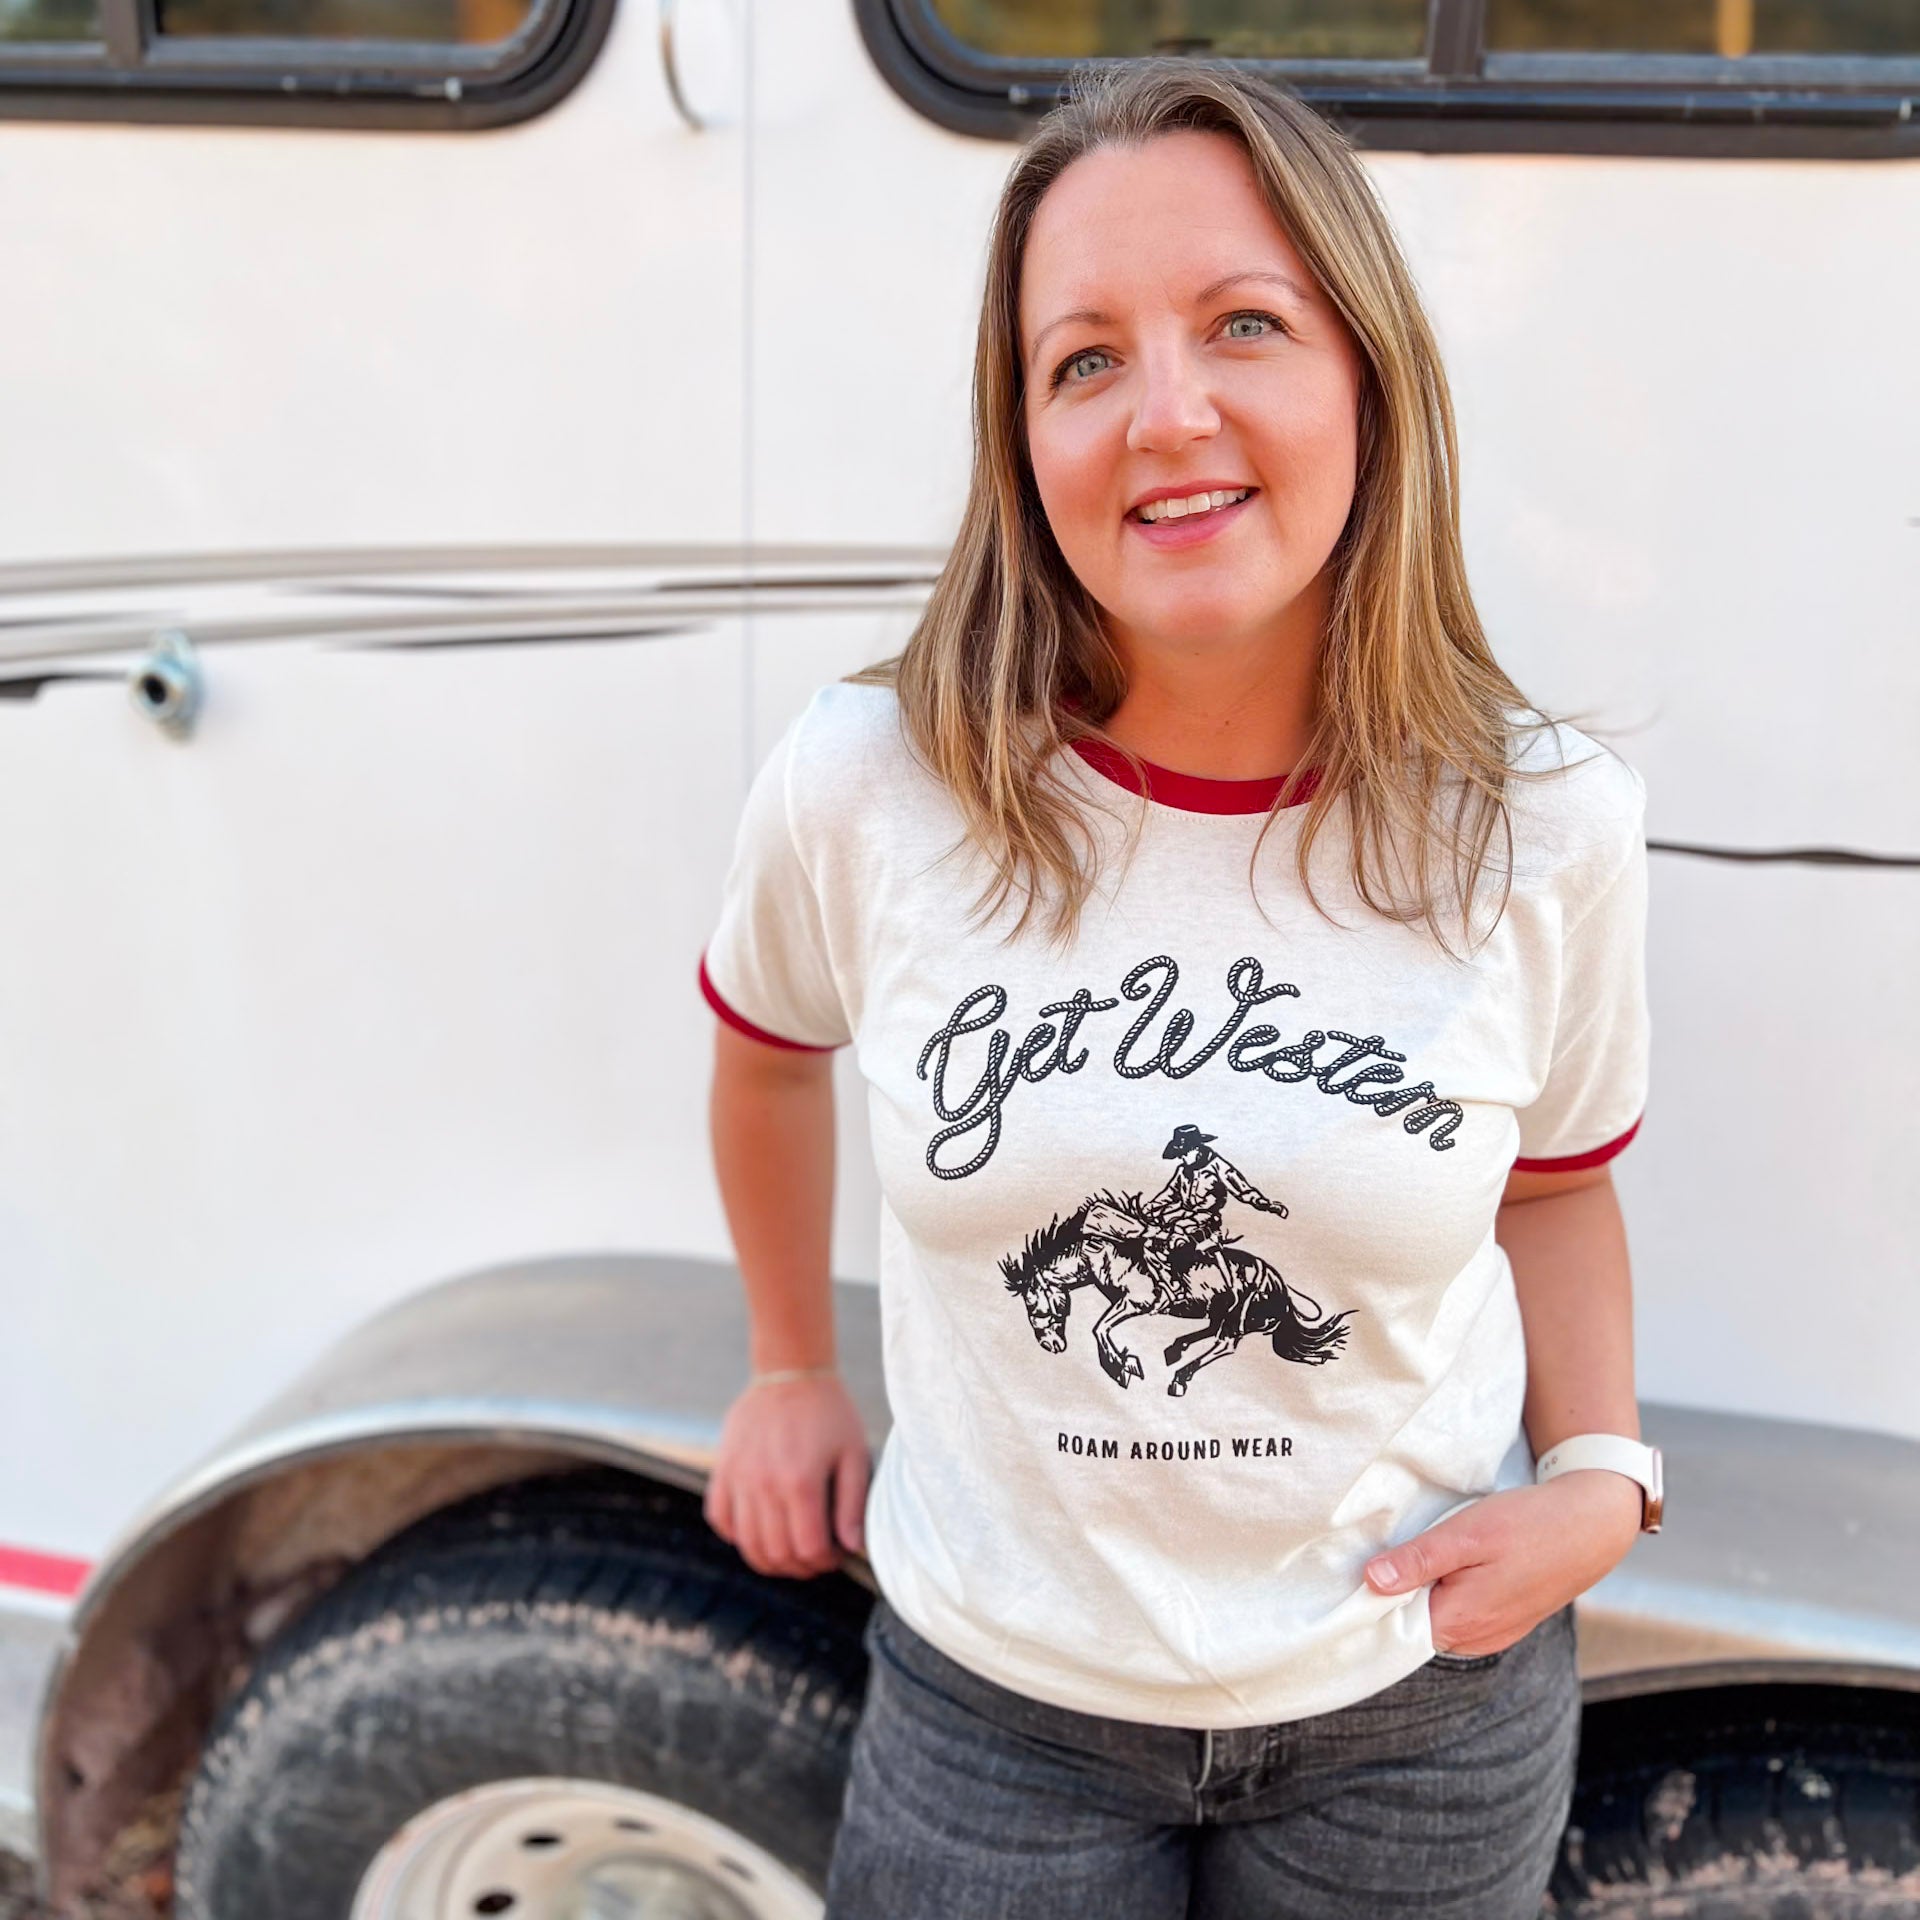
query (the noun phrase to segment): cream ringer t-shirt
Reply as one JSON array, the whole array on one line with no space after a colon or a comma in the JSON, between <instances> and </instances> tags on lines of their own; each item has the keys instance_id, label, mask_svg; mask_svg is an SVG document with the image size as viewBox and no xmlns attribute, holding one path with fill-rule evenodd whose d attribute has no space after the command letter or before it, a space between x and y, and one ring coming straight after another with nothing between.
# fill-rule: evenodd
<instances>
[{"instance_id":1,"label":"cream ringer t-shirt","mask_svg":"<svg viewBox=\"0 0 1920 1920\"><path fill-rule=\"evenodd\" d=\"M1340 926L1305 900L1292 864L1303 803L1280 812L1249 887L1249 856L1279 781L1217 781L1150 770L1144 802L1125 763L1094 745L1060 757L1101 843L1100 881L1068 950L968 926L981 875L948 795L908 752L891 690L835 683L817 693L755 778L700 982L719 1015L764 1041L808 1048L855 1047L882 1193L879 1288L891 1426L868 1501L868 1551L878 1586L912 1628L965 1666L1027 1696L1106 1717L1216 1730L1302 1718L1370 1696L1432 1658L1427 1591L1381 1597L1361 1577L1365 1561L1488 1491L1529 1481L1522 1321L1493 1219L1509 1170L1589 1167L1621 1151L1637 1128L1647 1089L1645 784L1628 765L1567 725L1523 740L1516 763L1566 769L1512 789L1513 891L1494 935L1464 961L1369 911L1346 884L1344 809L1313 849L1315 884Z\"/></svg>"}]
</instances>

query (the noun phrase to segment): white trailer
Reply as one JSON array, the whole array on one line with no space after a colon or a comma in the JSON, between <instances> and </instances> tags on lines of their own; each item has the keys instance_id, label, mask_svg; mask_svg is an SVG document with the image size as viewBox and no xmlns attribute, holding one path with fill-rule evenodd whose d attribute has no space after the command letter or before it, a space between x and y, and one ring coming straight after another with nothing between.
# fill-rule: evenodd
<instances>
[{"instance_id":1,"label":"white trailer","mask_svg":"<svg viewBox=\"0 0 1920 1920\"><path fill-rule=\"evenodd\" d=\"M1920 1193L1905 1140L1920 954L1919 588L1919 24L1909 2L1393 0L1281 10L1256 0L1123 7L1098 0L0 0L0 1127L0 1700L18 1704L0 1779L59 1916L117 1897L191 1920L446 1920L469 1913L815 1916L861 1674L864 1574L764 1582L699 1523L698 1493L746 1348L702 1121L710 1028L694 984L747 778L812 687L899 646L940 564L968 472L967 384L987 218L1013 148L1072 57L1169 41L1270 62L1360 137L1439 326L1461 416L1468 556L1496 649L1529 694L1612 734L1650 786L1654 1088L1643 1132L1616 1172L1634 1246L1645 1423L1668 1452L1670 1524L1582 1603L1583 1781L1554 1893L1562 1914L1786 1916L1815 1899L1920 1899L1914 1784L1920 1764ZM880 1440L873 1182L848 1081L835 1244L842 1345Z\"/></svg>"}]
</instances>

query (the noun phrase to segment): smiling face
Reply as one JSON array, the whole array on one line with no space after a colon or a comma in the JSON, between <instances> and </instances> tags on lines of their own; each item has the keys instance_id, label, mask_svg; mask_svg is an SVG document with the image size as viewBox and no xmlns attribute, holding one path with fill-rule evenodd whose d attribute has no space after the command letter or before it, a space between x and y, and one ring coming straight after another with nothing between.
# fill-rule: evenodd
<instances>
[{"instance_id":1,"label":"smiling face","mask_svg":"<svg viewBox=\"0 0 1920 1920\"><path fill-rule=\"evenodd\" d=\"M1021 265L1019 304L1028 449L1041 501L1064 559L1105 614L1107 630L1125 663L1141 648L1317 646L1331 594L1325 566L1351 511L1356 479L1361 359L1351 336L1262 199L1247 153L1227 135L1182 130L1129 149L1098 148L1068 165L1037 208ZM1253 489L1244 501L1145 525L1136 510L1142 499Z\"/></svg>"}]
</instances>

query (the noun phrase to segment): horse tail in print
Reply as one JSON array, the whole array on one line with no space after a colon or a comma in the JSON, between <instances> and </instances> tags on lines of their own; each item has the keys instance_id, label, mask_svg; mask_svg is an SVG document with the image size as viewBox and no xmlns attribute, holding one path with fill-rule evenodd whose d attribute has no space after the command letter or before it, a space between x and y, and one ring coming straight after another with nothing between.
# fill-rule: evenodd
<instances>
[{"instance_id":1,"label":"horse tail in print","mask_svg":"<svg viewBox=\"0 0 1920 1920\"><path fill-rule=\"evenodd\" d=\"M1320 1364L1336 1356L1344 1346L1348 1333L1347 1323L1354 1310L1350 1309L1310 1322L1301 1318L1294 1309L1289 1291L1281 1301L1278 1322L1270 1332L1274 1352L1280 1359L1305 1364Z\"/></svg>"},{"instance_id":2,"label":"horse tail in print","mask_svg":"<svg viewBox=\"0 0 1920 1920\"><path fill-rule=\"evenodd\" d=\"M1242 1332L1270 1334L1274 1353L1281 1359L1301 1364L1318 1365L1337 1356L1345 1345L1352 1308L1329 1317L1309 1295L1297 1294L1271 1264L1237 1247L1225 1250L1223 1258L1244 1277ZM1302 1311L1302 1301L1314 1309L1310 1316Z\"/></svg>"}]
</instances>

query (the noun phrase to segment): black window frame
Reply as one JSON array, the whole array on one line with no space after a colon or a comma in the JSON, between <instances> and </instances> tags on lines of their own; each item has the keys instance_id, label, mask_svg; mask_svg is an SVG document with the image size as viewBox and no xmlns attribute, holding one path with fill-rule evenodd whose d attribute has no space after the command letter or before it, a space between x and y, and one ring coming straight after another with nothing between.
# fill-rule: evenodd
<instances>
[{"instance_id":1,"label":"black window frame","mask_svg":"<svg viewBox=\"0 0 1920 1920\"><path fill-rule=\"evenodd\" d=\"M616 0L537 0L524 27L504 41L483 46L355 39L166 34L158 31L158 0L100 0L100 38L86 42L0 41L0 118L447 131L500 127L528 119L552 107L585 77L606 38Z\"/></svg>"},{"instance_id":2,"label":"black window frame","mask_svg":"<svg viewBox=\"0 0 1920 1920\"><path fill-rule=\"evenodd\" d=\"M1663 54L1491 52L1484 49L1485 0L1430 0L1427 58L1417 61L1304 60L1239 62L1284 82L1366 148L1443 153L1514 152L1729 158L1896 159L1920 154L1920 56L1717 56ZM876 66L905 103L949 131L992 140L1019 141L1056 98L1068 63L988 55L960 41L934 14L929 0L853 0L860 31Z\"/></svg>"}]
</instances>

